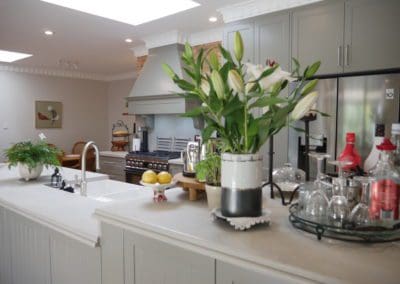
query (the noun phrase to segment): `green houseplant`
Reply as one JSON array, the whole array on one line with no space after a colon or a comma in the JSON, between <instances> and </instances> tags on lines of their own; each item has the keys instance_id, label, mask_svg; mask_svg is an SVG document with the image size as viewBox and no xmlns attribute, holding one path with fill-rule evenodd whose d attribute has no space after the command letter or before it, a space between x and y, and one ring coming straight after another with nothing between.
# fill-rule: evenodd
<instances>
[{"instance_id":1,"label":"green houseplant","mask_svg":"<svg viewBox=\"0 0 400 284\"><path fill-rule=\"evenodd\" d=\"M221 178L222 190L221 211L224 216L259 216L261 212L261 206L262 158L258 153L261 147L267 140L293 121L300 119L311 110L319 95L313 90L317 83L317 79L309 80L318 70L320 62L315 63L308 67L300 75L300 65L297 59L293 59L294 72L290 73L283 71L277 62L267 61L267 66L256 65L242 62L244 50L243 43L240 33L235 34L233 55L221 46L219 48L225 63L220 63L215 52L210 53L208 60L203 51L194 57L193 48L187 43L181 58L186 65L185 71L189 78L188 80L181 78L167 65L163 65L164 70L180 88L184 92L177 94L188 99L195 99L201 102L200 106L186 113L186 117L201 117L206 121L206 126L202 131L203 141L207 141L215 132L219 135L222 145L222 173ZM289 82L293 82L292 91L286 96L279 95L287 88ZM207 64L211 71L207 73L203 67Z\"/></svg>"},{"instance_id":2,"label":"green houseplant","mask_svg":"<svg viewBox=\"0 0 400 284\"><path fill-rule=\"evenodd\" d=\"M60 165L59 161L58 156L60 152L57 148L50 146L42 141L33 144L30 140L25 142L20 142L13 145L9 148L5 150L5 154L8 160L9 168L14 166L18 166L19 170L20 176L27 181L31 179L35 179L40 176L43 169L43 165L47 167L51 165L56 166Z\"/></svg>"},{"instance_id":3,"label":"green houseplant","mask_svg":"<svg viewBox=\"0 0 400 284\"><path fill-rule=\"evenodd\" d=\"M205 187L207 196L207 200L209 209L220 208L221 200L221 158L220 154L213 152L207 152L205 159L200 161L196 166L196 176L198 180L205 183Z\"/></svg>"}]
</instances>

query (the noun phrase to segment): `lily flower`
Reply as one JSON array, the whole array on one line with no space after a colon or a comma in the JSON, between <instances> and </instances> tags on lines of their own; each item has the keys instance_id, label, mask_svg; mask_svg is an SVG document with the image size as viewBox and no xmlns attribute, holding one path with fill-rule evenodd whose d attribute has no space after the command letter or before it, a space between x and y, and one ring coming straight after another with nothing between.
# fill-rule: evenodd
<instances>
[{"instance_id":1,"label":"lily flower","mask_svg":"<svg viewBox=\"0 0 400 284\"><path fill-rule=\"evenodd\" d=\"M294 121L298 120L304 117L311 109L316 103L316 102L318 98L318 93L315 91L310 93L301 99L297 104L292 112L291 111L290 118L293 122Z\"/></svg>"},{"instance_id":2,"label":"lily flower","mask_svg":"<svg viewBox=\"0 0 400 284\"><path fill-rule=\"evenodd\" d=\"M265 90L267 90L276 83L286 80L290 82L294 81L297 79L293 77L292 78L291 73L290 73L286 71L282 70L280 66L278 66L273 73L265 77L259 81L260 86ZM247 73L251 76L256 77L254 78L259 78L263 72L274 67L270 66L264 67L260 65L255 65L250 63L246 63L247 69Z\"/></svg>"}]
</instances>

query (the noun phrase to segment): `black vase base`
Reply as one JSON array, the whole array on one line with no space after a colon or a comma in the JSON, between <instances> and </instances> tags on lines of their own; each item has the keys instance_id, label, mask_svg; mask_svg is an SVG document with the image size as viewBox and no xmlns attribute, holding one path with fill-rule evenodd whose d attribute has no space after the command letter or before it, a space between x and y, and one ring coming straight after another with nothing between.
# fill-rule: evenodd
<instances>
[{"instance_id":1,"label":"black vase base","mask_svg":"<svg viewBox=\"0 0 400 284\"><path fill-rule=\"evenodd\" d=\"M238 190L233 190L222 186L221 199L221 212L223 216L228 217L258 217L262 215L262 188L257 188Z\"/></svg>"}]
</instances>

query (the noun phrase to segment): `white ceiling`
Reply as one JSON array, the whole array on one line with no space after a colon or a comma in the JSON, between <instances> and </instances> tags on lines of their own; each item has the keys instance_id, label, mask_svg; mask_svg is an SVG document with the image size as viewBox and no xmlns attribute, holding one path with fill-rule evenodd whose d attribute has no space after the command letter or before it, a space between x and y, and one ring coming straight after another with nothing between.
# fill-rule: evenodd
<instances>
[{"instance_id":1,"label":"white ceiling","mask_svg":"<svg viewBox=\"0 0 400 284\"><path fill-rule=\"evenodd\" d=\"M188 34L217 27L223 24L220 15L215 11L219 8L232 4L243 2L243 0L196 0L202 6L138 26L133 26L46 3L39 0L0 0L0 49L16 51L33 54L31 57L12 64L18 66L54 69L60 69L59 60L65 60L78 63L78 71L103 75L114 75L133 71L135 62L131 48L136 45L144 44L140 39L147 36L175 30ZM52 38L46 38L43 34L44 29L51 29L56 33ZM220 20L216 23L209 23L208 18L216 14ZM130 44L123 42L127 36L135 40Z\"/></svg>"}]
</instances>

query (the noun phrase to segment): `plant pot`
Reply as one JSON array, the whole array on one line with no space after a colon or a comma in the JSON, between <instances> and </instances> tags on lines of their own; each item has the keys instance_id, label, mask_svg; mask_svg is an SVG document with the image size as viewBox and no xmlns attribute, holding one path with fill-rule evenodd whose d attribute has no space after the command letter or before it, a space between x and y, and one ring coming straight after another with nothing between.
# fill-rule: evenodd
<instances>
[{"instance_id":1,"label":"plant pot","mask_svg":"<svg viewBox=\"0 0 400 284\"><path fill-rule=\"evenodd\" d=\"M215 186L206 184L205 187L206 192L207 196L207 201L209 209L212 210L216 208L220 208L221 206L221 187L219 186Z\"/></svg>"},{"instance_id":2,"label":"plant pot","mask_svg":"<svg viewBox=\"0 0 400 284\"><path fill-rule=\"evenodd\" d=\"M221 194L221 212L223 216L230 217L257 217L262 215L262 156L258 154L238 154L222 153L221 183L222 187Z\"/></svg>"},{"instance_id":3,"label":"plant pot","mask_svg":"<svg viewBox=\"0 0 400 284\"><path fill-rule=\"evenodd\" d=\"M19 175L20 173L21 178L27 181L31 180L36 179L41 175L43 169L43 165L42 164L38 164L35 168L31 169L29 169L29 168L26 164L18 163Z\"/></svg>"}]
</instances>

